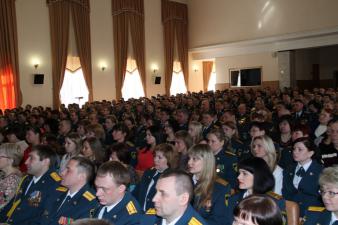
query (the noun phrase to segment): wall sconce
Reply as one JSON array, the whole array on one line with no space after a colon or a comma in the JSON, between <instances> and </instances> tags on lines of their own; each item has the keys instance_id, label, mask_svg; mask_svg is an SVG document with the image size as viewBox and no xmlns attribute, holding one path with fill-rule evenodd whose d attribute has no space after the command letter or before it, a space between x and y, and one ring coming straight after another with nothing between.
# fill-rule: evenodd
<instances>
[{"instance_id":1,"label":"wall sconce","mask_svg":"<svg viewBox=\"0 0 338 225\"><path fill-rule=\"evenodd\" d=\"M39 58L35 57L31 59L31 66L32 64L35 69L36 69L40 66L40 62Z\"/></svg>"},{"instance_id":2,"label":"wall sconce","mask_svg":"<svg viewBox=\"0 0 338 225\"><path fill-rule=\"evenodd\" d=\"M198 66L194 65L196 66L193 66L193 70L195 73L199 71L198 68L199 70Z\"/></svg>"},{"instance_id":3,"label":"wall sconce","mask_svg":"<svg viewBox=\"0 0 338 225\"><path fill-rule=\"evenodd\" d=\"M107 68L107 63L105 61L101 61L100 63L99 61L99 67L102 72L104 72Z\"/></svg>"},{"instance_id":4,"label":"wall sconce","mask_svg":"<svg viewBox=\"0 0 338 225\"><path fill-rule=\"evenodd\" d=\"M151 69L152 67L153 74L156 75L158 71L159 68L158 67L156 64L152 64Z\"/></svg>"}]
</instances>

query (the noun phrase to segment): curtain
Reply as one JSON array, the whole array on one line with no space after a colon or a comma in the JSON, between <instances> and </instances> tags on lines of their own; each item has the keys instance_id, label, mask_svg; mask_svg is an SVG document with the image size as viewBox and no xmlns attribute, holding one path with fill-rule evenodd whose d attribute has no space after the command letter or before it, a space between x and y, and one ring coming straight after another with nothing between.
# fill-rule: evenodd
<instances>
[{"instance_id":1,"label":"curtain","mask_svg":"<svg viewBox=\"0 0 338 225\"><path fill-rule=\"evenodd\" d=\"M71 9L74 26L76 44L78 52L83 73L89 93L89 102L93 101L92 75L91 49L90 25L90 15L89 0L81 0L81 4L74 2L71 5Z\"/></svg>"},{"instance_id":2,"label":"curtain","mask_svg":"<svg viewBox=\"0 0 338 225\"><path fill-rule=\"evenodd\" d=\"M146 86L145 63L145 45L144 22L144 0L112 0L113 29L114 45L115 67L116 98L119 99L122 97L121 91L125 77L128 53L128 30L130 25L130 27L135 60L139 71L144 92L146 95Z\"/></svg>"},{"instance_id":3,"label":"curtain","mask_svg":"<svg viewBox=\"0 0 338 225\"><path fill-rule=\"evenodd\" d=\"M15 0L0 0L0 109L5 110L3 109L14 108L21 104L20 82L19 79L18 52L17 28L16 19Z\"/></svg>"},{"instance_id":4,"label":"curtain","mask_svg":"<svg viewBox=\"0 0 338 225\"><path fill-rule=\"evenodd\" d=\"M207 92L208 91L208 87L211 74L213 66L213 62L211 61L204 61L203 64L203 88L204 92Z\"/></svg>"},{"instance_id":5,"label":"curtain","mask_svg":"<svg viewBox=\"0 0 338 225\"><path fill-rule=\"evenodd\" d=\"M178 57L181 64L182 69L186 86L188 89L188 80L189 76L188 63L188 14L187 5L181 3L168 1L169 0L162 0L162 20L164 31L164 41L165 63L165 86L166 94L169 95L170 91L171 82L172 78L175 42L176 40L178 51Z\"/></svg>"},{"instance_id":6,"label":"curtain","mask_svg":"<svg viewBox=\"0 0 338 225\"><path fill-rule=\"evenodd\" d=\"M60 105L60 91L63 83L68 53L69 29L70 11L73 17L74 29L76 44L79 55L80 61L87 87L89 91L89 101L93 101L92 74L91 51L90 26L90 9L89 0L46 0L49 8L52 54L52 66L53 88L53 105L56 110Z\"/></svg>"},{"instance_id":7,"label":"curtain","mask_svg":"<svg viewBox=\"0 0 338 225\"><path fill-rule=\"evenodd\" d=\"M58 109L60 105L60 92L64 78L65 69L66 67L67 55L69 32L69 26L70 6L68 1L51 0L47 0L49 11L51 35L51 42L52 64L52 69L53 91L53 105L54 109Z\"/></svg>"}]
</instances>

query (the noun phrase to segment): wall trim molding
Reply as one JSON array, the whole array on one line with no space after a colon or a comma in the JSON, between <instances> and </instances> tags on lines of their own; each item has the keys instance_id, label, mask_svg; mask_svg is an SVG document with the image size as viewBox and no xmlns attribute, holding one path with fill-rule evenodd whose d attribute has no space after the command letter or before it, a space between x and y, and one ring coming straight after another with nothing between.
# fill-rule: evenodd
<instances>
[{"instance_id":1,"label":"wall trim molding","mask_svg":"<svg viewBox=\"0 0 338 225\"><path fill-rule=\"evenodd\" d=\"M338 44L338 27L333 27L335 28L317 30L307 31L301 32L268 37L258 39L213 45L194 48L189 49L189 53L191 53L193 60L199 60L230 56L241 55L253 54L267 52L271 52L272 56L276 57L276 52L283 51L306 48L334 45Z\"/></svg>"}]
</instances>

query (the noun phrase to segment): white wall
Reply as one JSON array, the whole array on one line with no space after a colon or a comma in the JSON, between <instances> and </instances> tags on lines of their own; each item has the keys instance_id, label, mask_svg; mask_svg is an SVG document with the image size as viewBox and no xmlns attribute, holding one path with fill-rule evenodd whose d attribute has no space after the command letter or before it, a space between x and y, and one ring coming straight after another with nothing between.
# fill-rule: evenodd
<instances>
[{"instance_id":1,"label":"white wall","mask_svg":"<svg viewBox=\"0 0 338 225\"><path fill-rule=\"evenodd\" d=\"M338 26L338 15L337 11L338 5L338 1L334 0L238 0L188 0L189 12L189 26L190 48L202 46L240 41L241 40L248 40L277 35L334 27Z\"/></svg>"},{"instance_id":2,"label":"white wall","mask_svg":"<svg viewBox=\"0 0 338 225\"><path fill-rule=\"evenodd\" d=\"M35 105L40 104L46 106L52 106L52 87L51 64L51 51L49 29L49 20L48 9L45 0L17 0L16 3L17 26L18 36L20 82L23 99L23 104L27 104L30 103ZM33 73L41 73L45 74L43 85L33 85ZM35 71L32 60L36 58L40 60L39 66Z\"/></svg>"},{"instance_id":3,"label":"white wall","mask_svg":"<svg viewBox=\"0 0 338 225\"><path fill-rule=\"evenodd\" d=\"M19 60L21 89L23 94L23 105L28 104L48 106L52 106L52 76L50 36L48 7L45 0L16 0L18 34ZM90 0L91 12L90 16L91 22L91 39L92 61L93 89L94 100L111 99L115 98L114 56L112 15L111 10L111 0ZM161 10L161 1L157 0L145 0L145 41L146 73L147 92L148 96L165 93L163 72L164 66L163 35L162 31ZM33 73L41 73L45 74L45 81L43 85L33 85ZM154 85L152 66L155 63L159 69L157 74L162 76L162 81L160 85ZM35 70L31 61L34 57L40 59L40 64L37 70ZM104 62L107 66L106 71L101 71L101 63Z\"/></svg>"},{"instance_id":4,"label":"white wall","mask_svg":"<svg viewBox=\"0 0 338 225\"><path fill-rule=\"evenodd\" d=\"M230 83L229 77L229 70L232 69L247 67L262 67L262 81L278 81L278 61L276 56L270 53L262 53L258 54L255 54L239 56L216 58L215 62L216 64L216 84Z\"/></svg>"}]
</instances>

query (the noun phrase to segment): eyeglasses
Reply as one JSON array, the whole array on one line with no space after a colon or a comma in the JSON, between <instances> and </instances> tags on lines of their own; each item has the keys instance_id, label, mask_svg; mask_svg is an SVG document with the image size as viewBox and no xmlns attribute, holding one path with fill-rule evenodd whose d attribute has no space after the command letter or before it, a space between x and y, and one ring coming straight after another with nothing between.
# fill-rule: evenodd
<instances>
[{"instance_id":1,"label":"eyeglasses","mask_svg":"<svg viewBox=\"0 0 338 225\"><path fill-rule=\"evenodd\" d=\"M319 190L319 193L323 196L326 194L328 194L328 197L333 198L338 195L338 192L329 191Z\"/></svg>"}]
</instances>

